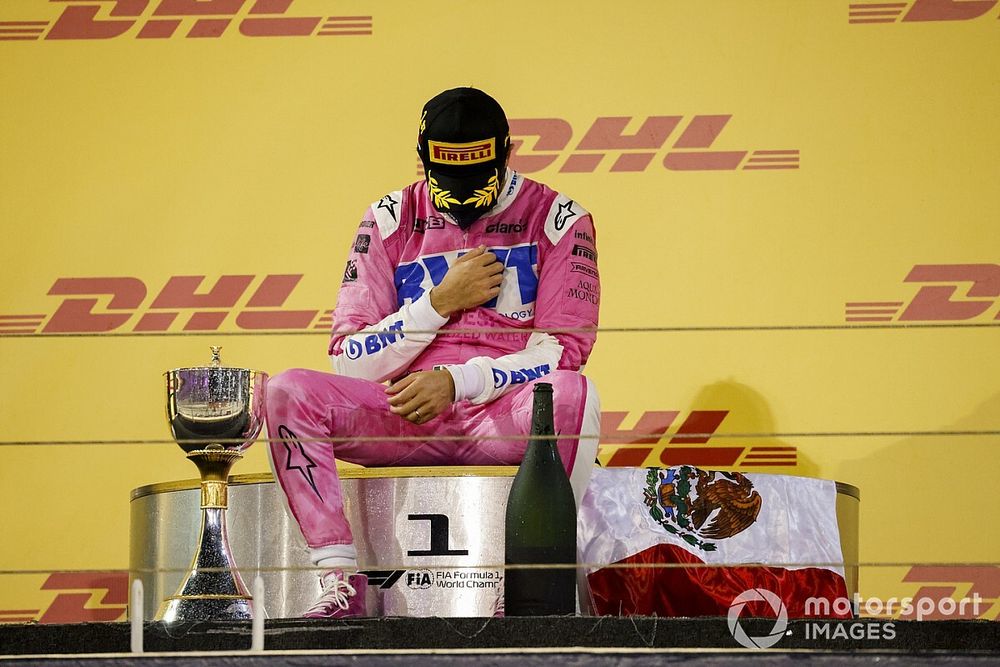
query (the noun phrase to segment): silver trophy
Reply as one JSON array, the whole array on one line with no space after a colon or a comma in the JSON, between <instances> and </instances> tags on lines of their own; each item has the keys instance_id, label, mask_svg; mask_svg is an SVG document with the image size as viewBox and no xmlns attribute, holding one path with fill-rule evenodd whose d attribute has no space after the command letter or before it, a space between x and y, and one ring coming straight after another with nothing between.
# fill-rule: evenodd
<instances>
[{"instance_id":1,"label":"silver trophy","mask_svg":"<svg viewBox=\"0 0 1000 667\"><path fill-rule=\"evenodd\" d=\"M228 503L228 478L230 469L257 437L262 425L267 374L259 371L221 366L220 347L212 347L212 359L209 366L176 369L166 372L167 418L174 438L198 468L201 479L201 529L198 543L190 569L176 593L163 601L156 618L165 621L251 619L253 614L251 597L235 565L227 537L226 514Z\"/></svg>"}]
</instances>

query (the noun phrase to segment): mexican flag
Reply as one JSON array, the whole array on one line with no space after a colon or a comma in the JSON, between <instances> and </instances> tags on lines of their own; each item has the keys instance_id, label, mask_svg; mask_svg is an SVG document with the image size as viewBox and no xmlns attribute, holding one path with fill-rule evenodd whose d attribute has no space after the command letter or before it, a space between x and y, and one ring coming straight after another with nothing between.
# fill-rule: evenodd
<instances>
[{"instance_id":1,"label":"mexican flag","mask_svg":"<svg viewBox=\"0 0 1000 667\"><path fill-rule=\"evenodd\" d=\"M769 590L781 599L789 617L804 617L807 598L827 598L832 609L834 599L847 596L836 511L836 487L833 481L774 475L729 473L680 466L660 469L634 468L596 468L579 511L579 545L581 562L585 564L594 613L601 615L725 616L734 600L743 592L757 588ZM755 615L775 617L767 604L747 610Z\"/></svg>"}]
</instances>

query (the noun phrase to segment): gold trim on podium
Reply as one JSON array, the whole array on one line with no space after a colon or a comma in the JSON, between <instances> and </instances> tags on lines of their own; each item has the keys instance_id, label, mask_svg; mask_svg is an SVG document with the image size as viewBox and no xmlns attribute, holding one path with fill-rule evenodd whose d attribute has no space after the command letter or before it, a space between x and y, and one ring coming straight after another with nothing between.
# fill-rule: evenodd
<instances>
[{"instance_id":1,"label":"gold trim on podium","mask_svg":"<svg viewBox=\"0 0 1000 667\"><path fill-rule=\"evenodd\" d=\"M370 468L354 467L338 469L338 476L342 479L362 479L424 477L512 477L516 474L517 466L426 466L422 467L392 467ZM199 479L187 479L141 486L131 490L130 501L154 494L197 488L200 484ZM248 485L274 482L273 473L252 473L230 476L228 482L230 486ZM853 485L837 481L836 486L837 493L849 496L860 501L860 489Z\"/></svg>"},{"instance_id":2,"label":"gold trim on podium","mask_svg":"<svg viewBox=\"0 0 1000 667\"><path fill-rule=\"evenodd\" d=\"M517 466L428 466L422 467L344 468L338 470L338 476L342 479L367 479L421 477L512 477L516 474ZM194 489L200 487L200 479L187 479L146 485L132 489L129 500L135 500L149 495ZM229 486L238 486L275 482L273 473L254 473L230 476L228 480Z\"/></svg>"}]
</instances>

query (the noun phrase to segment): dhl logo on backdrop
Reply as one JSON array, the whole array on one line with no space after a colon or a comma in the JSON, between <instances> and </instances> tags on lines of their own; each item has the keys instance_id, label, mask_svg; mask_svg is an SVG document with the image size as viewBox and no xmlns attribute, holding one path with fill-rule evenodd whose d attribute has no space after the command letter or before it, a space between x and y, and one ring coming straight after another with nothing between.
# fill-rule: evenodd
<instances>
[{"instance_id":1,"label":"dhl logo on backdrop","mask_svg":"<svg viewBox=\"0 0 1000 667\"><path fill-rule=\"evenodd\" d=\"M903 282L922 283L934 283L923 285L908 302L884 300L876 301L850 301L845 303L845 319L849 322L929 321L965 321L979 318L1000 320L1000 264L954 264L934 265L915 265L905 278ZM960 288L964 289L964 298L953 298Z\"/></svg>"},{"instance_id":2,"label":"dhl logo on backdrop","mask_svg":"<svg viewBox=\"0 0 1000 667\"><path fill-rule=\"evenodd\" d=\"M164 39L172 37L184 22L187 26L186 38L219 38L238 19L238 33L248 37L286 37L372 35L373 29L372 16L285 16L295 0L49 0L62 8L56 20L0 21L0 41L57 40L103 40L127 36L131 31L134 39Z\"/></svg>"},{"instance_id":3,"label":"dhl logo on backdrop","mask_svg":"<svg viewBox=\"0 0 1000 667\"><path fill-rule=\"evenodd\" d=\"M56 591L55 597L39 608L26 608L25 602L19 601L18 608L0 609L0 623L12 623L35 622L56 624L86 622L110 622L120 620L124 617L127 608L128 574L125 570L102 572L52 572L43 582L38 590L43 592ZM38 604L35 600L27 604L33 607Z\"/></svg>"},{"instance_id":4,"label":"dhl logo on backdrop","mask_svg":"<svg viewBox=\"0 0 1000 667\"><path fill-rule=\"evenodd\" d=\"M642 413L632 429L621 428L628 412L601 412L602 441L609 443L599 445L598 460L603 467L657 467L684 464L701 467L754 469L764 467L797 465L797 449L793 446L705 446L729 413L729 410L693 410L684 420L667 442L663 442L669 429L680 413L676 411L647 411Z\"/></svg>"},{"instance_id":5,"label":"dhl logo on backdrop","mask_svg":"<svg viewBox=\"0 0 1000 667\"><path fill-rule=\"evenodd\" d=\"M120 621L124 619L127 608L128 571L119 570L104 572L54 572L48 575L38 589L38 595L28 599L11 599L9 592L0 604L0 624L34 622L49 624ZM923 620L949 619L996 619L1000 590L1000 567L990 565L980 566L917 565L910 567L894 587L901 597L934 600L936 609L942 609L941 600L957 600L978 596L985 604L978 607L978 617L975 608L962 608L956 615L922 615ZM913 609L907 616L897 607L895 612L887 616L906 620L916 617ZM55 598L51 598L51 592L56 592Z\"/></svg>"},{"instance_id":6,"label":"dhl logo on backdrop","mask_svg":"<svg viewBox=\"0 0 1000 667\"><path fill-rule=\"evenodd\" d=\"M285 330L330 329L332 311L317 309L292 310L282 308L302 278L303 274L268 274L263 276L249 275L222 275L210 286L203 288L206 276L171 276L151 300L146 282L134 277L57 278L47 295L64 297L52 314L0 314L0 334L144 332L187 331L218 331L227 322L243 330ZM965 321L978 318L1000 320L1000 264L929 264L914 266L903 282L925 283L909 301L848 301L845 305L845 320L850 322L925 321ZM964 286L964 298L952 298Z\"/></svg>"},{"instance_id":7,"label":"dhl logo on backdrop","mask_svg":"<svg viewBox=\"0 0 1000 667\"><path fill-rule=\"evenodd\" d=\"M301 274L269 274L262 277L251 275L222 275L210 288L201 289L206 276L172 276L151 300L147 300L148 288L143 281L134 277L82 278L58 278L48 291L48 295L64 297L53 314L0 315L0 333L26 334L37 333L106 333L119 330L139 332L162 332L180 328L185 331L217 331L225 323L232 322L242 330L280 330L329 329L331 325L330 311L281 309L301 279Z\"/></svg>"},{"instance_id":8,"label":"dhl logo on backdrop","mask_svg":"<svg viewBox=\"0 0 1000 667\"><path fill-rule=\"evenodd\" d=\"M559 173L590 173L599 169L614 172L641 172L659 167L675 171L771 170L799 169L799 149L731 150L710 150L733 116L726 114L707 115L700 114L689 116L674 115L639 117L626 116L600 117L588 126L574 146L570 148L575 132L570 122L561 118L533 119L515 119L510 122L512 149L511 165L522 173L538 172L557 164ZM630 132L626 128L638 123L638 128Z\"/></svg>"},{"instance_id":9,"label":"dhl logo on backdrop","mask_svg":"<svg viewBox=\"0 0 1000 667\"><path fill-rule=\"evenodd\" d=\"M850 2L848 19L850 24L869 24L902 22L963 21L980 18L995 8L1000 0L918 0L890 2L883 0Z\"/></svg>"}]
</instances>

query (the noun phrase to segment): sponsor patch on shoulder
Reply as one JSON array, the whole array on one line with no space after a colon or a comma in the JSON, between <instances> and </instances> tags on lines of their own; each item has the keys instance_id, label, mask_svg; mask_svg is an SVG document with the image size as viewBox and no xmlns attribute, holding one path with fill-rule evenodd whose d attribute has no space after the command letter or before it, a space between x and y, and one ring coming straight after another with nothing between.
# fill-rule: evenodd
<instances>
[{"instance_id":1,"label":"sponsor patch on shoulder","mask_svg":"<svg viewBox=\"0 0 1000 667\"><path fill-rule=\"evenodd\" d=\"M402 191L395 191L386 195L376 202L371 205L371 209L380 233L382 239L386 240L399 228L402 209L402 205L403 195Z\"/></svg>"},{"instance_id":2,"label":"sponsor patch on shoulder","mask_svg":"<svg viewBox=\"0 0 1000 667\"><path fill-rule=\"evenodd\" d=\"M557 244L577 220L590 214L580 204L560 194L554 200L546 218L544 230L547 237L553 244Z\"/></svg>"},{"instance_id":3,"label":"sponsor patch on shoulder","mask_svg":"<svg viewBox=\"0 0 1000 667\"><path fill-rule=\"evenodd\" d=\"M358 277L357 261L353 259L349 259L347 262L343 278L343 283L348 283L357 281Z\"/></svg>"},{"instance_id":4,"label":"sponsor patch on shoulder","mask_svg":"<svg viewBox=\"0 0 1000 667\"><path fill-rule=\"evenodd\" d=\"M370 246L371 238L370 234L359 234L356 238L354 245L354 252L361 254L367 254Z\"/></svg>"}]
</instances>

